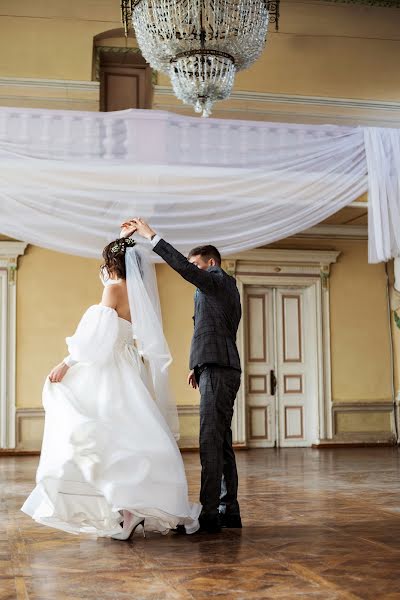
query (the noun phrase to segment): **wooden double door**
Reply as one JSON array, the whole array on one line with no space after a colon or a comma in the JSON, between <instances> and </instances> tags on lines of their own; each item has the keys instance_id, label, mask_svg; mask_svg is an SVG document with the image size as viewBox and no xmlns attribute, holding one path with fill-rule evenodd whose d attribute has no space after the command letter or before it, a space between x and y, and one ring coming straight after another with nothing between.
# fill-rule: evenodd
<instances>
[{"instance_id":1,"label":"wooden double door","mask_svg":"<svg viewBox=\"0 0 400 600\"><path fill-rule=\"evenodd\" d=\"M318 438L318 362L317 358L318 346L315 287L276 287L247 285L245 289L244 315L245 321L245 364L244 377L247 423L247 443L249 447L271 447L310 446Z\"/></svg>"}]
</instances>

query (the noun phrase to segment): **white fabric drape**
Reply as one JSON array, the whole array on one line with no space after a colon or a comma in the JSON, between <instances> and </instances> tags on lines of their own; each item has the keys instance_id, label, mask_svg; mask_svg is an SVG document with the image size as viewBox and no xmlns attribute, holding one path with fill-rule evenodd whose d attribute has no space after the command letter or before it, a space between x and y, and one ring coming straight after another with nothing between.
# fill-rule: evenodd
<instances>
[{"instance_id":1,"label":"white fabric drape","mask_svg":"<svg viewBox=\"0 0 400 600\"><path fill-rule=\"evenodd\" d=\"M369 215L369 262L386 261L393 257L399 256L400 242L400 139L399 130L388 128L365 128L365 146L369 177L370 202Z\"/></svg>"},{"instance_id":2,"label":"white fabric drape","mask_svg":"<svg viewBox=\"0 0 400 600\"><path fill-rule=\"evenodd\" d=\"M370 241L370 260L375 262L400 254L400 242L394 229L399 207L398 164L394 158L400 144L399 131L332 126L283 124L184 117L163 112L131 110L114 113L92 113L2 108L0 112L0 233L55 250L86 256L98 256L105 243L115 237L120 221L130 216L140 216L150 221L154 229L183 252L200 243L213 243L226 255L277 241L316 225L368 191L375 216L381 209L381 219L374 219ZM390 169L383 159L389 147L393 158Z\"/></svg>"}]
</instances>

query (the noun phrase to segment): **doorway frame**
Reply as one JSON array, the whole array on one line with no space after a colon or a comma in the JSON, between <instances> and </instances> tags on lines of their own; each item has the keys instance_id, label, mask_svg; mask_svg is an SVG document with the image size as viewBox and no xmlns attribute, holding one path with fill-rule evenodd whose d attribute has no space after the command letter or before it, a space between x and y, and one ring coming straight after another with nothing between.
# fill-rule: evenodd
<instances>
[{"instance_id":1,"label":"doorway frame","mask_svg":"<svg viewBox=\"0 0 400 600\"><path fill-rule=\"evenodd\" d=\"M244 290L246 285L256 285L274 287L306 287L315 286L316 302L318 381L318 438L316 442L333 438L330 336L330 306L329 281L331 265L337 262L340 252L326 250L258 249L244 252L224 259L222 266L228 273L236 278L242 305L244 305ZM243 377L237 398L232 423L233 442L237 447L246 447L248 426L247 420L246 387ZM237 343L242 365L245 365L245 325L243 317L239 325Z\"/></svg>"}]
</instances>

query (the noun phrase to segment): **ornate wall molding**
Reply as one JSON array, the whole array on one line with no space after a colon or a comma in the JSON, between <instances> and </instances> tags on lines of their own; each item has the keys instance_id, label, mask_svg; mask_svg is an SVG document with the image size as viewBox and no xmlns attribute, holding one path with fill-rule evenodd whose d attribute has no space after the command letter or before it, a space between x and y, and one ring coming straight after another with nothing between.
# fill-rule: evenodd
<instances>
[{"instance_id":1,"label":"ornate wall molding","mask_svg":"<svg viewBox=\"0 0 400 600\"><path fill-rule=\"evenodd\" d=\"M374 7L395 8L400 8L400 0L325 0L325 2L330 3L337 3L357 5L361 5Z\"/></svg>"},{"instance_id":2,"label":"ornate wall molding","mask_svg":"<svg viewBox=\"0 0 400 600\"><path fill-rule=\"evenodd\" d=\"M16 450L24 450L39 451L41 447L44 425L45 413L43 408L18 408L16 411L15 427L16 431Z\"/></svg>"},{"instance_id":3,"label":"ornate wall molding","mask_svg":"<svg viewBox=\"0 0 400 600\"><path fill-rule=\"evenodd\" d=\"M188 405L178 405L177 407L179 417L184 416L198 416L199 414L199 405L197 404L192 404Z\"/></svg>"},{"instance_id":4,"label":"ornate wall molding","mask_svg":"<svg viewBox=\"0 0 400 600\"><path fill-rule=\"evenodd\" d=\"M309 96L241 91L233 91L229 99L221 103L216 103L212 116L219 117L281 121L285 122L324 123L328 122L340 124L369 125L398 126L400 122L400 102L370 99L344 98L313 96ZM191 109L183 105L175 98L172 88L168 86L155 85L154 91L153 108L163 110L170 110L185 114L191 114Z\"/></svg>"},{"instance_id":5,"label":"ornate wall molding","mask_svg":"<svg viewBox=\"0 0 400 600\"><path fill-rule=\"evenodd\" d=\"M54 80L45 79L0 77L0 105L7 106L38 108L63 109L95 111L99 110L99 82L95 81Z\"/></svg>"},{"instance_id":6,"label":"ornate wall molding","mask_svg":"<svg viewBox=\"0 0 400 600\"><path fill-rule=\"evenodd\" d=\"M386 399L370 401L363 401L362 399L358 401L346 402L332 402L333 439L336 441L369 442L375 443L378 442L393 442L396 440L395 427L395 407L393 402ZM340 425L340 416L347 415L354 415L357 417L363 416L364 421L375 415L382 415L382 413L387 415L390 424L388 428L380 430L378 427L369 431L363 431L355 427L349 430L343 431Z\"/></svg>"},{"instance_id":7,"label":"ornate wall molding","mask_svg":"<svg viewBox=\"0 0 400 600\"><path fill-rule=\"evenodd\" d=\"M314 238L343 239L364 240L368 240L368 226L336 225L318 225L293 236L296 238Z\"/></svg>"},{"instance_id":8,"label":"ornate wall molding","mask_svg":"<svg viewBox=\"0 0 400 600\"><path fill-rule=\"evenodd\" d=\"M229 257L228 261L234 261L240 265L236 270L237 273L241 273L245 270L247 263L263 263L266 265L279 265L282 269L276 273L282 274L302 274L307 273L319 276L320 265L329 265L336 262L340 252L338 251L322 250L272 249L257 249L247 251L237 254L233 257ZM255 275L258 269L255 269Z\"/></svg>"},{"instance_id":9,"label":"ornate wall molding","mask_svg":"<svg viewBox=\"0 0 400 600\"><path fill-rule=\"evenodd\" d=\"M234 91L230 99L216 104L214 117L223 116L234 118L298 122L357 124L391 126L400 126L400 101L366 100L351 98L342 98L265 93L245 91ZM99 107L99 81L85 81L0 77L0 105L44 108L84 110L97 111ZM191 108L183 105L175 97L171 87L167 86L154 85L153 108L192 115Z\"/></svg>"},{"instance_id":10,"label":"ornate wall molding","mask_svg":"<svg viewBox=\"0 0 400 600\"><path fill-rule=\"evenodd\" d=\"M20 450L39 451L41 448L43 427L44 429L45 412L41 406L36 408L17 408L15 414L15 430L16 432L15 447ZM178 413L181 423L181 429L183 429L182 424L182 419L199 419L199 405L177 405ZM198 449L198 434L182 436L179 441L179 447L186 449Z\"/></svg>"},{"instance_id":11,"label":"ornate wall molding","mask_svg":"<svg viewBox=\"0 0 400 600\"><path fill-rule=\"evenodd\" d=\"M94 89L98 90L99 86L98 82L94 81L61 80L55 79L18 78L8 77L0 77L0 87L3 88L9 86L24 88L52 89L58 90L83 91L91 91Z\"/></svg>"}]
</instances>

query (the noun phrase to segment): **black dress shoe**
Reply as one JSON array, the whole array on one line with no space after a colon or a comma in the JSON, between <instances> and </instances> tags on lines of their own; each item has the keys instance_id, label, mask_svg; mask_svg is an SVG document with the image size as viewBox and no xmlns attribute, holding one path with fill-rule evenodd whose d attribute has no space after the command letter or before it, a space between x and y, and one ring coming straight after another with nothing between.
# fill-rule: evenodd
<instances>
[{"instance_id":1,"label":"black dress shoe","mask_svg":"<svg viewBox=\"0 0 400 600\"><path fill-rule=\"evenodd\" d=\"M189 535L193 536L203 533L218 533L221 531L221 527L219 523L200 522L200 528L195 532ZM172 531L174 535L181 536L188 535L184 526L185 525L179 525L174 529Z\"/></svg>"},{"instance_id":2,"label":"black dress shoe","mask_svg":"<svg viewBox=\"0 0 400 600\"><path fill-rule=\"evenodd\" d=\"M220 516L220 524L222 528L242 528L242 524L240 514L225 514L221 513Z\"/></svg>"},{"instance_id":3,"label":"black dress shoe","mask_svg":"<svg viewBox=\"0 0 400 600\"><path fill-rule=\"evenodd\" d=\"M221 525L220 521L219 516L213 517L205 517L200 515L199 519L200 527L200 531L211 533L221 533Z\"/></svg>"},{"instance_id":4,"label":"black dress shoe","mask_svg":"<svg viewBox=\"0 0 400 600\"><path fill-rule=\"evenodd\" d=\"M171 531L176 535L187 535L186 530L184 525L177 525L177 527Z\"/></svg>"}]
</instances>

